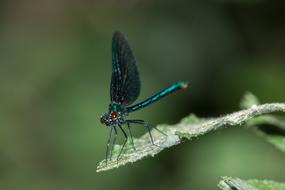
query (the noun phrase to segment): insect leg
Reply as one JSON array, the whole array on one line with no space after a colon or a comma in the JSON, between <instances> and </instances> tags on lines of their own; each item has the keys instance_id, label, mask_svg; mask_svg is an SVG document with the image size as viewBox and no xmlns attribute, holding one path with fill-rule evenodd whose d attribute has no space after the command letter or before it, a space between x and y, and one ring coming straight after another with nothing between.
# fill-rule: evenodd
<instances>
[{"instance_id":1,"label":"insect leg","mask_svg":"<svg viewBox=\"0 0 285 190\"><path fill-rule=\"evenodd\" d=\"M158 132L164 135L165 136L166 136L168 135L156 127L152 125L151 125L147 122L143 120L126 120L126 122L130 122L131 123L145 125L143 126L147 125L152 128L156 130Z\"/></svg>"},{"instance_id":2,"label":"insect leg","mask_svg":"<svg viewBox=\"0 0 285 190\"><path fill-rule=\"evenodd\" d=\"M112 158L112 152L114 148L116 142L117 134L117 130L116 126L113 126L115 133L114 138L112 144L112 146L110 152L111 152L110 157L110 161Z\"/></svg>"},{"instance_id":3,"label":"insect leg","mask_svg":"<svg viewBox=\"0 0 285 190\"><path fill-rule=\"evenodd\" d=\"M109 154L109 148L112 134L113 130L113 129L112 125L109 133L109 137L107 142L106 155L106 165L107 165Z\"/></svg>"},{"instance_id":4,"label":"insect leg","mask_svg":"<svg viewBox=\"0 0 285 190\"><path fill-rule=\"evenodd\" d=\"M150 128L148 124L144 124L144 125L147 129L151 140L152 144L155 145L153 139Z\"/></svg>"},{"instance_id":5,"label":"insect leg","mask_svg":"<svg viewBox=\"0 0 285 190\"><path fill-rule=\"evenodd\" d=\"M135 145L134 145L132 132L130 127L130 123L128 122L126 122L128 127L129 132L131 139L131 141L134 151L136 151Z\"/></svg>"},{"instance_id":6,"label":"insect leg","mask_svg":"<svg viewBox=\"0 0 285 190\"><path fill-rule=\"evenodd\" d=\"M124 143L123 144L121 149L117 158L117 163L119 161L121 154L127 142L128 138L127 134L126 133L121 126L122 125L118 125L124 135L125 139Z\"/></svg>"},{"instance_id":7,"label":"insect leg","mask_svg":"<svg viewBox=\"0 0 285 190\"><path fill-rule=\"evenodd\" d=\"M128 120L126 121L130 123L142 125L147 128L151 141L153 145L158 146L154 144L154 142L151 132L150 127L151 127L148 123L143 120Z\"/></svg>"}]
</instances>

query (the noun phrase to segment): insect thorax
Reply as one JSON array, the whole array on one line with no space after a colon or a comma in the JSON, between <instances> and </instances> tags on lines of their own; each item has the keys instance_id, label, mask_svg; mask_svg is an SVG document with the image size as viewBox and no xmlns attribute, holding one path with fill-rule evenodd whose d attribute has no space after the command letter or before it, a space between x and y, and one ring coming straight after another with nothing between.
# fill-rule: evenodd
<instances>
[{"instance_id":1,"label":"insect thorax","mask_svg":"<svg viewBox=\"0 0 285 190\"><path fill-rule=\"evenodd\" d=\"M126 112L126 109L119 104L115 102L113 102L109 104L109 112L118 112L123 114L123 116Z\"/></svg>"}]
</instances>

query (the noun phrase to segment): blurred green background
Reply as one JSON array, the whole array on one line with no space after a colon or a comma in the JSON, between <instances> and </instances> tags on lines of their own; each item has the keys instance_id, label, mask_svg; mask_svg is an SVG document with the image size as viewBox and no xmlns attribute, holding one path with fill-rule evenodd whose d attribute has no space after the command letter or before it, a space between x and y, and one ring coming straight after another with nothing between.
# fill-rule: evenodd
<instances>
[{"instance_id":1,"label":"blurred green background","mask_svg":"<svg viewBox=\"0 0 285 190\"><path fill-rule=\"evenodd\" d=\"M140 70L142 83L142 91L138 102L178 80L188 80L191 84L190 88L170 96L147 108L131 115L131 118L144 119L153 124L178 122L181 118L193 112L200 117L217 116L240 109L238 105L243 93L249 90L259 97L262 102L284 102L285 60L285 1L265 0L237 0L231 1L219 0L199 1L179 0L175 1L163 0L152 1L148 0L108 0L104 1L94 0L69 1L65 0L19 0L5 1L1 0L0 5L0 126L0 190L63 190L126 189L171 190L197 189L202 190L215 189L221 175L245 178L271 179L278 181L285 181L285 156L250 130L231 128L213 133L164 151L154 158L149 158L111 171L96 173L96 167L99 161L105 158L105 152L108 129L99 122L100 116L107 111L109 102L109 88L111 73L111 38L114 31L119 30L125 33L136 56ZM140 136L144 131L137 128L135 136Z\"/></svg>"}]
</instances>

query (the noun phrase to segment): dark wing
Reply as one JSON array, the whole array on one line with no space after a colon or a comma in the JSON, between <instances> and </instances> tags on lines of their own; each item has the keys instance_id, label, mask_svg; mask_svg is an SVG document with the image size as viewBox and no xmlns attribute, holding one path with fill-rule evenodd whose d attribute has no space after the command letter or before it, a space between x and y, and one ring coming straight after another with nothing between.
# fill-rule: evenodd
<instances>
[{"instance_id":1,"label":"dark wing","mask_svg":"<svg viewBox=\"0 0 285 190\"><path fill-rule=\"evenodd\" d=\"M118 103L125 106L132 104L138 97L140 93L140 84L139 73L137 67L135 58L129 45L126 39L123 34L119 32L115 32L113 36L112 43L112 75L110 91L111 101Z\"/></svg>"}]
</instances>

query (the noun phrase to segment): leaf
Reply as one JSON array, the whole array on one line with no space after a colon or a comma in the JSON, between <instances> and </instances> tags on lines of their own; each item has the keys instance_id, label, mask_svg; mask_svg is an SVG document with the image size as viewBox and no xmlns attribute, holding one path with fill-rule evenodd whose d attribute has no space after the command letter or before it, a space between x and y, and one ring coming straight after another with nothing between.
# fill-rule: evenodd
<instances>
[{"instance_id":1,"label":"leaf","mask_svg":"<svg viewBox=\"0 0 285 190\"><path fill-rule=\"evenodd\" d=\"M219 182L218 187L222 190L259 190L245 181L244 181L238 178L224 177L223 176L223 180Z\"/></svg>"},{"instance_id":2,"label":"leaf","mask_svg":"<svg viewBox=\"0 0 285 190\"><path fill-rule=\"evenodd\" d=\"M150 138L148 133L147 133L139 138L134 140L136 150L134 151L130 143L125 146L124 151L121 156L119 161L117 161L118 151L121 147L117 144L115 151L113 151L113 155L112 160L108 160L108 163L104 160L100 162L97 168L97 172L103 171L119 167L128 163L132 163L137 161L147 156L153 156L165 149L183 142L187 139L191 139L212 131L228 126L240 126L255 117L275 112L285 112L285 103L269 103L271 104L255 105L249 108L216 118L200 119L193 115L193 114L181 120L181 122L177 124L173 125L165 125L167 124L157 126L160 130L167 134L167 136L157 132L155 129L151 131L154 141L155 146L151 144ZM265 124L268 120L264 120Z\"/></svg>"},{"instance_id":3,"label":"leaf","mask_svg":"<svg viewBox=\"0 0 285 190\"><path fill-rule=\"evenodd\" d=\"M261 116L255 121L255 125L257 125L257 123L259 123L257 129L260 135L264 137L268 142L272 144L277 148L282 151L285 152L285 121L280 119L276 117L271 115L266 115L268 116Z\"/></svg>"},{"instance_id":4,"label":"leaf","mask_svg":"<svg viewBox=\"0 0 285 190\"><path fill-rule=\"evenodd\" d=\"M262 115L250 120L246 123L246 126L251 127L257 127L257 130L259 134L265 138L268 142L272 144L277 148L282 151L285 152L285 120L284 118L282 119L272 115ZM259 100L256 96L249 92L247 92L244 96L241 102L240 106L243 108L248 108L253 106L253 107L259 104Z\"/></svg>"},{"instance_id":5,"label":"leaf","mask_svg":"<svg viewBox=\"0 0 285 190\"><path fill-rule=\"evenodd\" d=\"M249 107L254 106L260 104L258 99L255 95L250 92L246 92L241 101L240 106L242 108L251 108Z\"/></svg>"},{"instance_id":6,"label":"leaf","mask_svg":"<svg viewBox=\"0 0 285 190\"><path fill-rule=\"evenodd\" d=\"M285 190L285 184L267 180L242 180L238 178L224 177L223 176L223 180L220 181L218 185L218 187L222 190Z\"/></svg>"},{"instance_id":7,"label":"leaf","mask_svg":"<svg viewBox=\"0 0 285 190\"><path fill-rule=\"evenodd\" d=\"M285 190L285 184L283 183L281 183L269 180L248 180L248 183L257 188L261 190Z\"/></svg>"}]
</instances>

